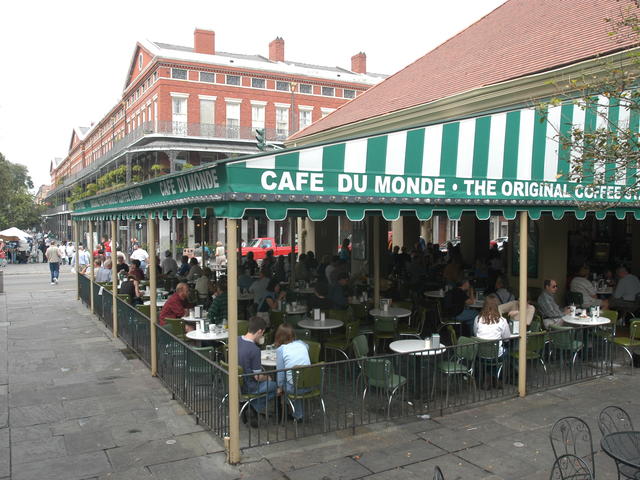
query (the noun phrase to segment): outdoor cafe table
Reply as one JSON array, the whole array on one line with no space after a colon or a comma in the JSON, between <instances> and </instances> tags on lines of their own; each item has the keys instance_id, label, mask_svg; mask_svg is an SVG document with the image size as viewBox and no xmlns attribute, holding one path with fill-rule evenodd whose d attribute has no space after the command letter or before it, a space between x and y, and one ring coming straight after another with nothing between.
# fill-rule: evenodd
<instances>
[{"instance_id":1,"label":"outdoor cafe table","mask_svg":"<svg viewBox=\"0 0 640 480\"><path fill-rule=\"evenodd\" d=\"M331 330L337 328L343 327L343 322L339 320L335 319L330 319L328 318L323 321L319 320L305 319L299 321L298 324L300 327L311 330L321 330L319 331L327 330Z\"/></svg>"},{"instance_id":2,"label":"outdoor cafe table","mask_svg":"<svg viewBox=\"0 0 640 480\"><path fill-rule=\"evenodd\" d=\"M273 350L262 350L261 353L261 365L264 367L275 368L276 366L276 351L275 349Z\"/></svg>"},{"instance_id":3,"label":"outdoor cafe table","mask_svg":"<svg viewBox=\"0 0 640 480\"><path fill-rule=\"evenodd\" d=\"M573 316L569 314L562 317L563 322L574 325L581 326L599 326L606 325L611 323L610 319L605 317L598 317L594 319L589 316L587 317Z\"/></svg>"},{"instance_id":4,"label":"outdoor cafe table","mask_svg":"<svg viewBox=\"0 0 640 480\"><path fill-rule=\"evenodd\" d=\"M304 287L306 288L297 288L293 289L293 293L295 293L301 295L310 295L314 293L314 288L308 287Z\"/></svg>"},{"instance_id":5,"label":"outdoor cafe table","mask_svg":"<svg viewBox=\"0 0 640 480\"><path fill-rule=\"evenodd\" d=\"M306 305L303 305L299 304L294 307L292 304L287 304L287 306L285 310L285 313L289 315L302 315L306 313L307 313L308 309Z\"/></svg>"},{"instance_id":6,"label":"outdoor cafe table","mask_svg":"<svg viewBox=\"0 0 640 480\"><path fill-rule=\"evenodd\" d=\"M162 300L156 300L156 304L158 307L162 307L168 301L164 299ZM148 306L151 305L151 301L149 300L145 301L144 300L144 305Z\"/></svg>"},{"instance_id":7,"label":"outdoor cafe table","mask_svg":"<svg viewBox=\"0 0 640 480\"><path fill-rule=\"evenodd\" d=\"M228 339L228 331L226 330L218 333L214 332L205 332L197 330L186 332L186 337L192 340L200 342L207 341L223 341Z\"/></svg>"},{"instance_id":8,"label":"outdoor cafe table","mask_svg":"<svg viewBox=\"0 0 640 480\"><path fill-rule=\"evenodd\" d=\"M369 312L371 316L383 318L385 317L390 318L402 318L407 317L411 315L411 310L403 308L397 307L389 307L387 311L379 308L371 309Z\"/></svg>"},{"instance_id":9,"label":"outdoor cafe table","mask_svg":"<svg viewBox=\"0 0 640 480\"><path fill-rule=\"evenodd\" d=\"M601 446L603 451L617 462L619 470L624 474L625 478L635 478L640 479L640 431L624 431L622 432L615 432L604 436L601 441Z\"/></svg>"},{"instance_id":10,"label":"outdoor cafe table","mask_svg":"<svg viewBox=\"0 0 640 480\"><path fill-rule=\"evenodd\" d=\"M425 294L426 297L433 298L441 299L444 298L444 291L442 290L434 290L432 291L426 291Z\"/></svg>"},{"instance_id":11,"label":"outdoor cafe table","mask_svg":"<svg viewBox=\"0 0 640 480\"><path fill-rule=\"evenodd\" d=\"M397 340L389 344L389 348L394 352L399 353L409 353L416 361L414 362L415 374L413 379L408 378L409 384L415 394L420 395L424 390L422 370L426 361L430 360L430 357L435 357L443 354L446 350L444 347L438 348L425 347L425 340L413 339L408 339L404 340ZM435 365L431 364L432 376L432 392L436 382L436 370ZM407 368L407 374L411 371ZM427 367L427 375L429 371Z\"/></svg>"}]
</instances>

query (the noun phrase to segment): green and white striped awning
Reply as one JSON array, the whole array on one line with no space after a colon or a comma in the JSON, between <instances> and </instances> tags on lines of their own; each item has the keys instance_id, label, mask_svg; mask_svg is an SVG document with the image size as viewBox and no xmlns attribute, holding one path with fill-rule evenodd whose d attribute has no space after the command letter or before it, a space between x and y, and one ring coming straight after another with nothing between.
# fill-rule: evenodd
<instances>
[{"instance_id":1,"label":"green and white striped awning","mask_svg":"<svg viewBox=\"0 0 640 480\"><path fill-rule=\"evenodd\" d=\"M361 220L368 213L379 213L391 221L402 215L416 215L421 219L429 219L434 212L442 211L457 219L465 211L473 211L483 220L496 213L514 219L518 211L526 210L536 219L545 211L558 218L571 211L580 219L592 210L601 219L610 211L622 219L629 211L638 216L639 195L626 194L625 185L635 181L636 172L631 170L617 180L598 188L569 177L578 152L561 148L556 137L569 133L574 125L589 131L604 127L605 120L592 109L584 109L575 103L549 107L547 111L526 108L323 145L277 151L195 169L136 186L136 194L117 193L125 202L104 201L99 197L82 203L76 214L84 217L92 214L130 216L193 214L194 208L212 208L218 217L240 218L249 212L262 210L270 219L284 219L288 214L305 215L319 221L331 213L343 213L353 220ZM607 108L607 120L638 131L639 117L627 108L613 105ZM608 165L593 165L593 172L606 172Z\"/></svg>"}]
</instances>

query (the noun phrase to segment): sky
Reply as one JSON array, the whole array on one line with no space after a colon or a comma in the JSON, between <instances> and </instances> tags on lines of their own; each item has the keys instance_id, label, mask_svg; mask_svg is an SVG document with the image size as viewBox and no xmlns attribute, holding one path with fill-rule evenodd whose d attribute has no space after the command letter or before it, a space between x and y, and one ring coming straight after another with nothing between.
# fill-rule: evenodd
<instances>
[{"instance_id":1,"label":"sky","mask_svg":"<svg viewBox=\"0 0 640 480\"><path fill-rule=\"evenodd\" d=\"M145 39L192 47L194 28L202 28L216 31L216 50L237 53L268 55L268 43L279 35L285 39L285 59L316 64L350 68L350 57L360 51L367 53L367 71L391 74L403 68L499 6L505 0L420 0L388 2L359 0L285 3L248 0L238 1L125 1L93 2L70 0L59 2L36 0L29 2L3 2L0 32L0 151L10 161L26 165L37 189L40 185L49 183L49 168L53 157L66 157L73 128L97 122L120 100L126 76L137 40Z\"/></svg>"}]
</instances>

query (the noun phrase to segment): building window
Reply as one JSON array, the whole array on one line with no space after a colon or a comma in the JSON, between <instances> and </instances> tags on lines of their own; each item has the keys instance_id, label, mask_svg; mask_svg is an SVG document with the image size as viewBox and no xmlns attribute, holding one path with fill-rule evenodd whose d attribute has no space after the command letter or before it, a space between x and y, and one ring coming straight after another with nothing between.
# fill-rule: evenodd
<instances>
[{"instance_id":1,"label":"building window","mask_svg":"<svg viewBox=\"0 0 640 480\"><path fill-rule=\"evenodd\" d=\"M153 74L152 79L153 77L153 82L155 83L158 79L158 73L156 70Z\"/></svg>"},{"instance_id":2,"label":"building window","mask_svg":"<svg viewBox=\"0 0 640 480\"><path fill-rule=\"evenodd\" d=\"M211 137L215 136L215 128L214 124L215 116L215 101L210 99L200 99L200 127L202 136Z\"/></svg>"},{"instance_id":3,"label":"building window","mask_svg":"<svg viewBox=\"0 0 640 480\"><path fill-rule=\"evenodd\" d=\"M143 65L143 57L142 53L140 53L138 59L139 65L139 69L142 69Z\"/></svg>"},{"instance_id":4,"label":"building window","mask_svg":"<svg viewBox=\"0 0 640 480\"><path fill-rule=\"evenodd\" d=\"M276 135L279 139L283 139L288 136L289 126L289 108L285 107L276 107Z\"/></svg>"},{"instance_id":5,"label":"building window","mask_svg":"<svg viewBox=\"0 0 640 480\"><path fill-rule=\"evenodd\" d=\"M281 81L276 81L276 90L283 91L289 91L289 82Z\"/></svg>"},{"instance_id":6,"label":"building window","mask_svg":"<svg viewBox=\"0 0 640 480\"><path fill-rule=\"evenodd\" d=\"M254 130L259 128L261 129L265 127L265 105L252 105L252 127Z\"/></svg>"},{"instance_id":7,"label":"building window","mask_svg":"<svg viewBox=\"0 0 640 480\"><path fill-rule=\"evenodd\" d=\"M312 109L302 109L302 107L299 111L299 130L303 129L308 126L312 123Z\"/></svg>"},{"instance_id":8,"label":"building window","mask_svg":"<svg viewBox=\"0 0 640 480\"><path fill-rule=\"evenodd\" d=\"M344 98L348 98L350 99L355 98L355 90L348 89L344 89L343 92L343 96Z\"/></svg>"},{"instance_id":9,"label":"building window","mask_svg":"<svg viewBox=\"0 0 640 480\"><path fill-rule=\"evenodd\" d=\"M334 111L336 110L332 108L326 108L322 107L321 110L321 118L323 118Z\"/></svg>"},{"instance_id":10,"label":"building window","mask_svg":"<svg viewBox=\"0 0 640 480\"><path fill-rule=\"evenodd\" d=\"M183 69L172 68L171 70L171 74L172 78L186 80L187 78L187 70Z\"/></svg>"},{"instance_id":11,"label":"building window","mask_svg":"<svg viewBox=\"0 0 640 480\"><path fill-rule=\"evenodd\" d=\"M335 95L335 91L333 87L322 87L321 92L322 95L325 96L333 96Z\"/></svg>"},{"instance_id":12,"label":"building window","mask_svg":"<svg viewBox=\"0 0 640 480\"><path fill-rule=\"evenodd\" d=\"M239 86L240 84L240 76L236 75L226 75L226 84L230 85L234 85Z\"/></svg>"},{"instance_id":13,"label":"building window","mask_svg":"<svg viewBox=\"0 0 640 480\"><path fill-rule=\"evenodd\" d=\"M227 138L240 138L240 103L226 103L226 120Z\"/></svg>"},{"instance_id":14,"label":"building window","mask_svg":"<svg viewBox=\"0 0 640 480\"><path fill-rule=\"evenodd\" d=\"M259 88L263 89L266 87L266 83L265 79L257 78L252 78L251 80L251 84L252 88Z\"/></svg>"},{"instance_id":15,"label":"building window","mask_svg":"<svg viewBox=\"0 0 640 480\"><path fill-rule=\"evenodd\" d=\"M308 84L300 84L299 88L299 92L302 94L311 94L313 93L312 89L312 85Z\"/></svg>"},{"instance_id":16,"label":"building window","mask_svg":"<svg viewBox=\"0 0 640 480\"><path fill-rule=\"evenodd\" d=\"M200 72L200 81L203 82L211 83L215 83L215 74L210 72Z\"/></svg>"},{"instance_id":17,"label":"building window","mask_svg":"<svg viewBox=\"0 0 640 480\"><path fill-rule=\"evenodd\" d=\"M174 134L181 135L186 135L187 131L187 96L172 96L172 130Z\"/></svg>"}]
</instances>

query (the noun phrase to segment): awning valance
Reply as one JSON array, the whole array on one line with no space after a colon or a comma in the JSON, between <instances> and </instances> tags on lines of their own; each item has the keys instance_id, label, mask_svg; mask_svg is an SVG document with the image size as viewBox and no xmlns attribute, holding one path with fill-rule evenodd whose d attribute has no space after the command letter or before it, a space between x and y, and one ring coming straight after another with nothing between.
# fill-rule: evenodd
<instances>
[{"instance_id":1,"label":"awning valance","mask_svg":"<svg viewBox=\"0 0 640 480\"><path fill-rule=\"evenodd\" d=\"M106 195L97 196L79 203L74 215L83 218L124 218L190 216L208 207L210 213L222 218L240 218L248 211L263 210L270 219L281 219L294 212L319 220L334 212L343 212L352 220L360 220L369 212L376 212L391 220L412 212L422 219L429 219L434 212L445 212L452 218L459 217L463 211L474 211L481 219L499 213L513 219L518 211L526 210L535 218L543 212L551 212L556 219L569 211L581 218L590 210L603 217L609 210L622 218L628 211L637 215L639 194L628 194L624 187L635 180L636 171L630 171L614 182L596 187L570 179L571 165L576 153L561 148L556 138L558 133L570 131L573 124L586 129L598 127L598 119L593 111L573 104L565 104L540 111L528 108L323 145L285 150L242 158L166 176ZM638 118L619 106L610 106L610 118L638 127ZM606 170L607 165L595 165L593 171Z\"/></svg>"}]
</instances>

